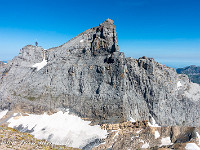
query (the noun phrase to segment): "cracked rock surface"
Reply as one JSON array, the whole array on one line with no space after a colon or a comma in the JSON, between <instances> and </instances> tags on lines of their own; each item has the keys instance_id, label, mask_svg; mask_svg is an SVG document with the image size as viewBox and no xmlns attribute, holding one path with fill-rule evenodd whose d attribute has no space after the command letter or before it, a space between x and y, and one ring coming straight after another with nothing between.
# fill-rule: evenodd
<instances>
[{"instance_id":1,"label":"cracked rock surface","mask_svg":"<svg viewBox=\"0 0 200 150\"><path fill-rule=\"evenodd\" d=\"M126 58L124 53L120 52L118 47L116 29L113 21L108 19L96 27L89 29L75 37L61 46L45 50L41 47L28 45L21 49L18 56L14 57L12 61L0 66L0 109L19 110L32 113L41 113L45 111L68 110L84 118L89 118L98 123L114 123L126 121L131 119L138 120L150 120L154 118L159 125L166 126L178 125L199 126L200 122L200 86L191 82L186 75L177 74L175 70L158 63L152 58L141 57L140 59ZM48 63L41 66L39 71L34 66L35 64L40 65L44 60Z\"/></svg>"}]
</instances>

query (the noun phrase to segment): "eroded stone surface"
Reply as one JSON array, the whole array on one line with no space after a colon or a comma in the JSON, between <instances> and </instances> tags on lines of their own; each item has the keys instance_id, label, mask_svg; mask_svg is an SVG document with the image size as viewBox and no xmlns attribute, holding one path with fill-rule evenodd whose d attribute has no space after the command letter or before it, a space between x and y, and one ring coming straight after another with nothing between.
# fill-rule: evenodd
<instances>
[{"instance_id":1,"label":"eroded stone surface","mask_svg":"<svg viewBox=\"0 0 200 150\"><path fill-rule=\"evenodd\" d=\"M178 125L199 126L200 118L200 113L199 106L200 102L199 85L195 85L196 91L192 90L195 86L189 80L186 75L178 75L174 69L160 64L151 58L142 57L138 59L126 58L123 53L119 51L115 26L113 21L109 19L98 26L85 31L61 46L45 50L43 48L29 45L21 49L19 55L5 65L0 67L0 109L15 109L31 113L40 113L44 111L49 111L70 109L71 112L75 113L84 118L89 118L98 123L113 123L126 121L131 119L138 120L150 120L154 118L158 124L163 126L168 125ZM33 67L34 64L42 62L44 58L48 63L39 70Z\"/></svg>"},{"instance_id":2,"label":"eroded stone surface","mask_svg":"<svg viewBox=\"0 0 200 150\"><path fill-rule=\"evenodd\" d=\"M144 124L132 126L131 131L129 126L130 122L125 122L123 123L128 125L124 128L118 128L117 130L113 130L113 128L108 128L109 135L108 136L102 143L92 149L93 150L100 150L105 149L116 150L120 149L129 150L138 150L142 149L151 150L168 150L172 149L181 150L186 150L185 148L188 142L189 143L194 143L198 148L200 146L199 142L199 138L197 134L198 133L200 132L200 129L195 127L183 127L179 126L159 127L152 127L144 126ZM110 123L110 127L113 126ZM159 136L155 135L159 133ZM142 121L138 121L138 123L140 122ZM120 126L120 124L117 125Z\"/></svg>"}]
</instances>

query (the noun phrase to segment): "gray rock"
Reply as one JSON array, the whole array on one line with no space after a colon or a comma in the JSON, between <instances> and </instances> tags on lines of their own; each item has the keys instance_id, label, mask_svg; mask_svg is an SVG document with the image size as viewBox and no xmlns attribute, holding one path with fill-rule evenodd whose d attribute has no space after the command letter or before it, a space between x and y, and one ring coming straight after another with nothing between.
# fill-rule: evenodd
<instances>
[{"instance_id":1,"label":"gray rock","mask_svg":"<svg viewBox=\"0 0 200 150\"><path fill-rule=\"evenodd\" d=\"M0 67L0 109L20 109L18 110L34 113L42 113L43 111L64 110L68 109L72 112L84 118L89 118L98 123L112 123L124 121L132 118L136 120L149 120L153 117L157 123L163 126L168 125L179 125L198 126L200 122L200 112L199 108L200 100L200 87L191 83L186 75L178 75L174 69L167 67L156 62L151 58L144 57L137 59L129 58L125 58L124 53L119 51L115 26L113 21L109 19L98 26L85 31L61 46L45 50L43 48L29 45L21 49L19 54L10 62L5 65ZM47 64L39 70L32 66L37 63L44 62L43 59L47 59ZM196 90L191 90L195 87Z\"/></svg>"}]
</instances>

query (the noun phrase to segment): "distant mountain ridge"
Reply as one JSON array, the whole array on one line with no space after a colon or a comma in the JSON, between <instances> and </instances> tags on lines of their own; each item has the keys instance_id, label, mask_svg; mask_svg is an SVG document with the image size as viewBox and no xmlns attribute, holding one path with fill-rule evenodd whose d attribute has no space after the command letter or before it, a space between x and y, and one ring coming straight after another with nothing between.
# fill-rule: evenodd
<instances>
[{"instance_id":1,"label":"distant mountain ridge","mask_svg":"<svg viewBox=\"0 0 200 150\"><path fill-rule=\"evenodd\" d=\"M183 68L179 68L176 70L178 74L184 74L188 75L189 78L192 82L200 84L200 66L190 65L192 66L188 66Z\"/></svg>"},{"instance_id":2,"label":"distant mountain ridge","mask_svg":"<svg viewBox=\"0 0 200 150\"><path fill-rule=\"evenodd\" d=\"M5 63L2 61L0 61L0 66L3 66Z\"/></svg>"}]
</instances>

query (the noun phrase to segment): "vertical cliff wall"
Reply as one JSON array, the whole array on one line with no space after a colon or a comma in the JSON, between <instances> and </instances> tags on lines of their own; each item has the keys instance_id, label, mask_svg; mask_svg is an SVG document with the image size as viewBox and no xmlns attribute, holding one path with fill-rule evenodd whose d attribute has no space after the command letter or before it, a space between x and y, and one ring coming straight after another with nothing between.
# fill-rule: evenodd
<instances>
[{"instance_id":1,"label":"vertical cliff wall","mask_svg":"<svg viewBox=\"0 0 200 150\"><path fill-rule=\"evenodd\" d=\"M137 59L129 58L125 58L124 53L120 52L117 41L116 29L113 21L108 19L98 26L85 31L61 46L45 50L43 48L29 45L21 49L19 55L15 57L12 61L0 68L0 105L1 109L7 108L12 109L18 109L35 113L41 113L42 111L71 109L70 111L77 114L82 117L86 117L102 123L107 122L119 122L133 118L136 120L151 120L153 118L161 125L199 125L200 119L199 120L200 89L199 85L190 83L186 75L178 75L174 69L167 67L156 62L151 58L144 57Z\"/></svg>"}]
</instances>

